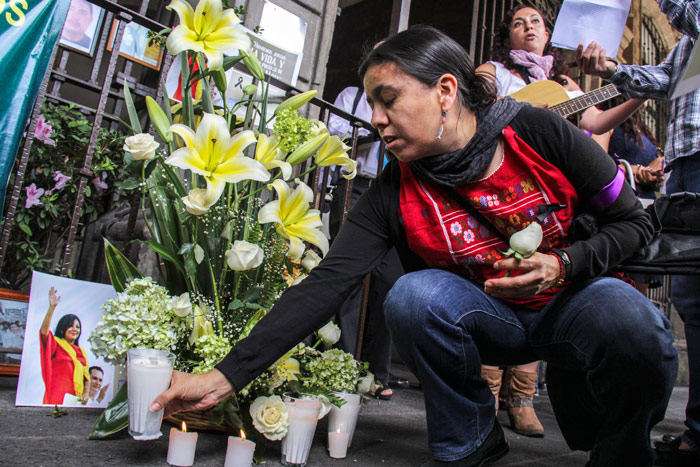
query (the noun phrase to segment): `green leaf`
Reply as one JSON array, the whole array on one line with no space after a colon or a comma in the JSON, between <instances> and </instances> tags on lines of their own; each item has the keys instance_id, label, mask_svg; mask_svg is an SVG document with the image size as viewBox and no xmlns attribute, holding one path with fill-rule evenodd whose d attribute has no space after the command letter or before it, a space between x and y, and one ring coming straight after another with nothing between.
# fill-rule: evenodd
<instances>
[{"instance_id":1,"label":"green leaf","mask_svg":"<svg viewBox=\"0 0 700 467\"><path fill-rule=\"evenodd\" d=\"M28 225L24 223L20 223L22 224L19 224L20 229L28 235L31 236L33 235L32 231Z\"/></svg>"},{"instance_id":2,"label":"green leaf","mask_svg":"<svg viewBox=\"0 0 700 467\"><path fill-rule=\"evenodd\" d=\"M109 404L107 408L101 413L92 429L88 439L93 440L103 439L108 436L116 433L122 430L128 426L128 405L127 396L128 398L127 384L123 384L118 392Z\"/></svg>"},{"instance_id":3,"label":"green leaf","mask_svg":"<svg viewBox=\"0 0 700 467\"><path fill-rule=\"evenodd\" d=\"M197 264L201 264L204 258L204 251L202 247L197 244L196 244L194 248L194 257Z\"/></svg>"},{"instance_id":4,"label":"green leaf","mask_svg":"<svg viewBox=\"0 0 700 467\"><path fill-rule=\"evenodd\" d=\"M169 250L163 245L156 242L152 240L145 241L156 253L160 255L165 259L172 263L182 272L184 272L182 264L175 253Z\"/></svg>"},{"instance_id":5,"label":"green leaf","mask_svg":"<svg viewBox=\"0 0 700 467\"><path fill-rule=\"evenodd\" d=\"M125 103L127 108L130 121L132 127L136 133L142 133L142 128L138 116L129 87L125 80L124 85L124 97Z\"/></svg>"},{"instance_id":6,"label":"green leaf","mask_svg":"<svg viewBox=\"0 0 700 467\"><path fill-rule=\"evenodd\" d=\"M117 292L122 292L125 288L128 281L135 278L139 278L143 277L142 275L129 259L125 256L104 237L105 259L111 283Z\"/></svg>"},{"instance_id":7,"label":"green leaf","mask_svg":"<svg viewBox=\"0 0 700 467\"><path fill-rule=\"evenodd\" d=\"M220 233L220 237L226 240L230 243L232 241L233 231L234 221L232 220L228 222L227 222L224 227L221 234Z\"/></svg>"},{"instance_id":8,"label":"green leaf","mask_svg":"<svg viewBox=\"0 0 700 467\"><path fill-rule=\"evenodd\" d=\"M129 177L122 182L120 182L116 184L119 189L126 190L132 190L137 188L140 186L141 180L133 177Z\"/></svg>"}]
</instances>

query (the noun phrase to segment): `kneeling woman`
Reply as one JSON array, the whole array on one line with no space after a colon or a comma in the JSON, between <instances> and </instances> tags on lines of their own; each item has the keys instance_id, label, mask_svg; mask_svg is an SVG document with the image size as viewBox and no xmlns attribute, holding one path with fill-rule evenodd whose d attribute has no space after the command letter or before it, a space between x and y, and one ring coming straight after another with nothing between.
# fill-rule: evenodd
<instances>
[{"instance_id":1,"label":"kneeling woman","mask_svg":"<svg viewBox=\"0 0 700 467\"><path fill-rule=\"evenodd\" d=\"M592 140L556 114L507 99L497 100L493 85L475 74L471 59L457 43L432 27L415 27L394 36L373 50L360 67L372 113L372 121L395 158L355 205L327 256L302 283L288 289L268 315L210 373L201 375L174 374L172 387L155 401L153 409L167 405L167 411L206 408L244 386L301 339L328 320L356 284L395 246L407 273L399 279L384 301L387 323L401 356L421 381L425 397L430 449L434 460L425 465L478 465L504 455L509 447L495 418L493 396L480 371L480 364L504 365L547 360L549 393L562 431L571 449L591 450L592 465L652 465L649 431L662 418L675 376L677 359L668 322L647 299L628 284L603 274L652 239L652 224L608 155ZM554 203L566 206L540 220L544 238L539 251L522 260L504 256L507 237L535 222L540 207ZM589 239L570 243L566 234L574 214L584 209L595 211L601 230Z\"/></svg>"}]
</instances>

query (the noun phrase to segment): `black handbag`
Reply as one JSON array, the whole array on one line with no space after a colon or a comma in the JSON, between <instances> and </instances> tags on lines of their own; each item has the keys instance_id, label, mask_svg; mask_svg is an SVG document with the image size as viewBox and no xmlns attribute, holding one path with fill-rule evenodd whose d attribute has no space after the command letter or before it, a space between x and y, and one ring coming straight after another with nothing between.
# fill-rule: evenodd
<instances>
[{"instance_id":1,"label":"black handbag","mask_svg":"<svg viewBox=\"0 0 700 467\"><path fill-rule=\"evenodd\" d=\"M691 275L700 274L700 193L680 192L662 196L646 208L652 219L656 233L654 239L637 254L622 263L617 269L626 272L633 272L671 274L686 274Z\"/></svg>"}]
</instances>

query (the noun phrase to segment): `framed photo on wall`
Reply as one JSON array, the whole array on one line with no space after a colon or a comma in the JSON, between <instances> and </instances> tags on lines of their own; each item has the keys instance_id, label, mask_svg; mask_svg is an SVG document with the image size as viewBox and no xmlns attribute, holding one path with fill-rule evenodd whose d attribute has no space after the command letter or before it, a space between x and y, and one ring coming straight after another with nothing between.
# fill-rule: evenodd
<instances>
[{"instance_id":1,"label":"framed photo on wall","mask_svg":"<svg viewBox=\"0 0 700 467\"><path fill-rule=\"evenodd\" d=\"M26 326L28 307L28 300L29 296L27 293L4 289L0 289L0 374L9 375L18 375L19 371Z\"/></svg>"},{"instance_id":2,"label":"framed photo on wall","mask_svg":"<svg viewBox=\"0 0 700 467\"><path fill-rule=\"evenodd\" d=\"M159 70L163 59L164 51L157 45L148 46L148 28L142 26L134 22L129 22L125 27L124 33L118 55L156 70ZM112 24L107 45L107 50L112 52L116 35L120 21L115 19Z\"/></svg>"},{"instance_id":3,"label":"framed photo on wall","mask_svg":"<svg viewBox=\"0 0 700 467\"><path fill-rule=\"evenodd\" d=\"M99 38L99 33L100 27L104 13L104 9L100 8L85 0L71 0L71 2L60 38L59 39L59 44L64 47L84 54L93 57Z\"/></svg>"}]
</instances>

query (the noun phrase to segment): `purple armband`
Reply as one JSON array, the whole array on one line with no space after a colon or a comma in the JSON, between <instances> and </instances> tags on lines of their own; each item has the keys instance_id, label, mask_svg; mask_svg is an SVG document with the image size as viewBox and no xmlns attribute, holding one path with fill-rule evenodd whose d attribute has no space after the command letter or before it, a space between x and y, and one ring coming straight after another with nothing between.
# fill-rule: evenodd
<instances>
[{"instance_id":1,"label":"purple armband","mask_svg":"<svg viewBox=\"0 0 700 467\"><path fill-rule=\"evenodd\" d=\"M623 168L618 166L618 170L613 180L590 199L590 202L597 211L602 211L611 206L618 197L622 189L622 187L625 182L625 174Z\"/></svg>"}]
</instances>

